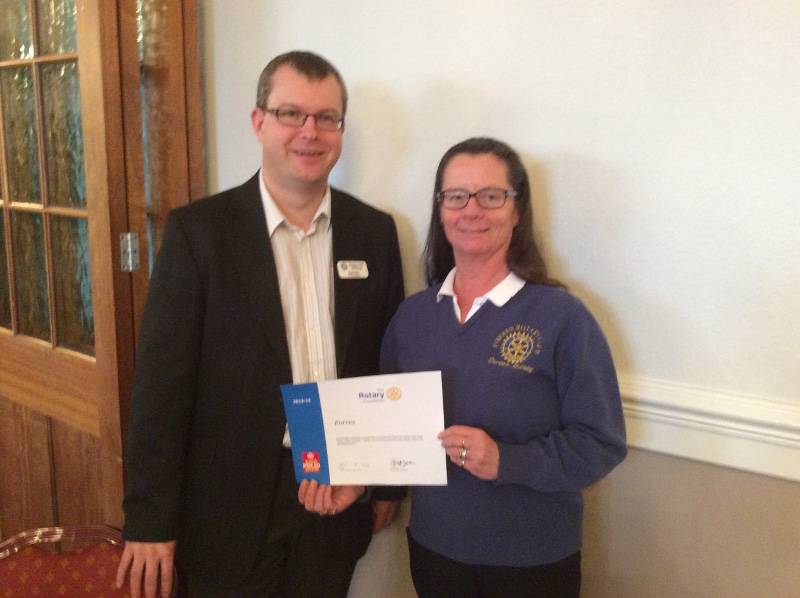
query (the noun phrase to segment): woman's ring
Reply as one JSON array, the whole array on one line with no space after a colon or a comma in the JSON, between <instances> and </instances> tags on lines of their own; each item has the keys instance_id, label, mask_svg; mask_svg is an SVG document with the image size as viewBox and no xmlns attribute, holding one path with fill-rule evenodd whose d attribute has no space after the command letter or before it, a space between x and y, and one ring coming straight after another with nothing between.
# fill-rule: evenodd
<instances>
[{"instance_id":1,"label":"woman's ring","mask_svg":"<svg viewBox=\"0 0 800 598\"><path fill-rule=\"evenodd\" d=\"M467 448L463 446L463 443L461 447L459 450L459 459L460 457L462 468L466 459L468 450Z\"/></svg>"}]
</instances>

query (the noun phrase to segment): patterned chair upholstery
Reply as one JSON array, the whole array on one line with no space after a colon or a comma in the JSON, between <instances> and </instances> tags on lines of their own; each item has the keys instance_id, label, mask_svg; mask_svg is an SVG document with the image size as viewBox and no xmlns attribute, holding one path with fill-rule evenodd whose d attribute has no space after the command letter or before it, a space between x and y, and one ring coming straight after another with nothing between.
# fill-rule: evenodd
<instances>
[{"instance_id":1,"label":"patterned chair upholstery","mask_svg":"<svg viewBox=\"0 0 800 598\"><path fill-rule=\"evenodd\" d=\"M106 526L86 526L82 527L49 527L22 532L0 543L0 598L67 598L78 597L89 598L130 596L127 587L117 591L115 585L115 577L123 546L122 534L116 529Z\"/></svg>"}]
</instances>

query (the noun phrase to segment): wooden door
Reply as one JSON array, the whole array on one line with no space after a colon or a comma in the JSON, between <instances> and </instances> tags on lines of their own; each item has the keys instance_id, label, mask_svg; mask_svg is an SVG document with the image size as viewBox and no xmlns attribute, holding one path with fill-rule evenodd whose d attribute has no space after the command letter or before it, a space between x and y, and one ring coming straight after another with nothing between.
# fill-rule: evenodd
<instances>
[{"instance_id":1,"label":"wooden door","mask_svg":"<svg viewBox=\"0 0 800 598\"><path fill-rule=\"evenodd\" d=\"M172 147L172 159L186 184L171 188L171 201L161 206L148 205L153 179L142 159L148 149L146 119L135 119L149 103L131 90L143 87L141 74L146 71L142 53L130 50L142 46L142 22L150 10L162 15L151 27L174 26L196 43L194 2L175 0L4 0L0 7L0 237L0 538L37 526L94 523L122 524L122 436L134 362L135 328L147 282L148 262L144 260L144 274L123 272L120 266L120 235L133 229L147 240L147 226L155 240L166 209L202 192L202 163L193 169L188 147L199 143L199 77L196 51L184 52L195 45L173 35L166 55L173 58L155 88L182 88L182 92L150 104L151 110L169 110L182 115L182 122L165 133L151 125L151 135L184 139L182 147ZM186 103L186 95L197 95L195 108ZM182 57L176 68L173 53Z\"/></svg>"}]
</instances>

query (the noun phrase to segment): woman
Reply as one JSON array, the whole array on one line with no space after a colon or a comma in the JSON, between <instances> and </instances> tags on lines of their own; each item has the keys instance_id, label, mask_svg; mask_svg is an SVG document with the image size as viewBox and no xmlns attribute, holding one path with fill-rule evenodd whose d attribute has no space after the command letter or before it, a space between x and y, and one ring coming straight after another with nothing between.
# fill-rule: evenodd
<instances>
[{"instance_id":1,"label":"woman","mask_svg":"<svg viewBox=\"0 0 800 598\"><path fill-rule=\"evenodd\" d=\"M436 172L433 208L425 251L428 289L404 301L389 327L382 346L382 369L387 372L442 370L446 427L439 437L449 459L447 486L414 487L408 535L413 582L420 596L579 596L582 490L605 475L626 456L624 422L612 358L600 328L581 302L548 276L542 256L533 239L529 179L518 156L507 144L488 138L472 138L447 150Z\"/></svg>"}]
</instances>

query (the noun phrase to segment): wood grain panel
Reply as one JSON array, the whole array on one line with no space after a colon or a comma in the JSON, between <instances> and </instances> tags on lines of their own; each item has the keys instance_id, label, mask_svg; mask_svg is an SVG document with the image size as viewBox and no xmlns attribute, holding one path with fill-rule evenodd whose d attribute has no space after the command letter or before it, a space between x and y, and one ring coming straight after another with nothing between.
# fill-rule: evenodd
<instances>
[{"instance_id":1,"label":"wood grain panel","mask_svg":"<svg viewBox=\"0 0 800 598\"><path fill-rule=\"evenodd\" d=\"M27 529L52 525L56 523L53 500L49 419L5 398L0 397L0 491L0 537L6 537Z\"/></svg>"},{"instance_id":2,"label":"wood grain panel","mask_svg":"<svg viewBox=\"0 0 800 598\"><path fill-rule=\"evenodd\" d=\"M36 412L53 417L96 436L99 435L98 408L96 402L96 364L93 358L63 349L51 349L50 344L30 338L12 335L6 330L0 329L0 395Z\"/></svg>"},{"instance_id":3,"label":"wood grain panel","mask_svg":"<svg viewBox=\"0 0 800 598\"><path fill-rule=\"evenodd\" d=\"M59 525L82 525L103 523L100 502L99 442L97 438L53 419L51 423L52 429L53 461L53 477L56 491L57 517Z\"/></svg>"}]
</instances>

